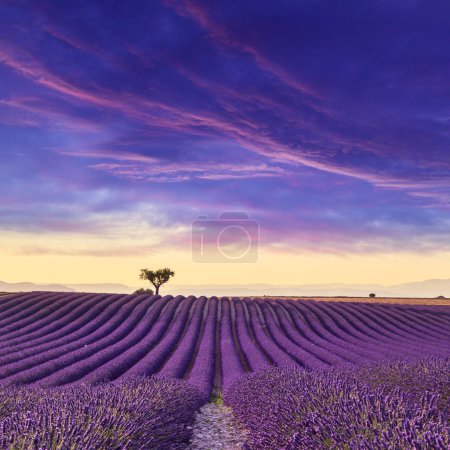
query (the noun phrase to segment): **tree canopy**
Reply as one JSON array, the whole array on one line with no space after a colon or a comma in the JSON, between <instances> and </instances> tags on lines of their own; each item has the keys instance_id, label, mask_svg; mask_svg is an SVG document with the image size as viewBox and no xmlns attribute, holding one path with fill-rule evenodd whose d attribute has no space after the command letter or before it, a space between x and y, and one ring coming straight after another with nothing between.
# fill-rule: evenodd
<instances>
[{"instance_id":1,"label":"tree canopy","mask_svg":"<svg viewBox=\"0 0 450 450\"><path fill-rule=\"evenodd\" d=\"M160 269L155 271L147 269L141 269L140 279L144 280L148 280L155 288L155 294L158 295L160 286L168 282L170 278L176 274L172 270L168 268Z\"/></svg>"}]
</instances>

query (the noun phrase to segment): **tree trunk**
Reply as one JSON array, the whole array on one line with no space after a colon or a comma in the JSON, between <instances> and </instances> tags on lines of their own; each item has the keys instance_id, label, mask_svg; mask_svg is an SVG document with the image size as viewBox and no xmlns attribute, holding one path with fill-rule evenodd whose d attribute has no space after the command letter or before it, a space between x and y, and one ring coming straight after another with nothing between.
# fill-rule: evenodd
<instances>
[{"instance_id":1,"label":"tree trunk","mask_svg":"<svg viewBox=\"0 0 450 450\"><path fill-rule=\"evenodd\" d=\"M159 287L161 286L155 286L155 295L159 295Z\"/></svg>"}]
</instances>

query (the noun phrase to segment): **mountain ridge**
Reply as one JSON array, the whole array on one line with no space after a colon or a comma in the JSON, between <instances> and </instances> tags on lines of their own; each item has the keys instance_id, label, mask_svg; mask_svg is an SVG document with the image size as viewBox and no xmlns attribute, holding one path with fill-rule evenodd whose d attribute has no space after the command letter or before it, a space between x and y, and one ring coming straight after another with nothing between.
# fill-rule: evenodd
<instances>
[{"instance_id":1,"label":"mountain ridge","mask_svg":"<svg viewBox=\"0 0 450 450\"><path fill-rule=\"evenodd\" d=\"M327 283L319 284L277 285L262 283L227 285L214 284L186 285L169 284L163 287L164 291L173 295L190 295L245 296L337 296L366 297L373 292L379 297L419 297L430 298L441 296L450 297L450 279L429 279L420 281L390 285L376 284ZM0 280L0 292L36 291L114 293L127 294L134 292L139 286L130 286L120 283L90 283L66 284L54 283L44 284L28 282L8 283Z\"/></svg>"}]
</instances>

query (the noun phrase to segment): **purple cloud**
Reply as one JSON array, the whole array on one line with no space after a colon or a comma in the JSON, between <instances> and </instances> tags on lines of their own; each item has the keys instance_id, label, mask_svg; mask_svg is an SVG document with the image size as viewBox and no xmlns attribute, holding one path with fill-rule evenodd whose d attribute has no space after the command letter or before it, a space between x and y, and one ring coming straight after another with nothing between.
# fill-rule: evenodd
<instances>
[{"instance_id":1,"label":"purple cloud","mask_svg":"<svg viewBox=\"0 0 450 450\"><path fill-rule=\"evenodd\" d=\"M242 208L266 225L264 246L309 247L326 251L374 251L412 248L435 249L447 247L450 195L449 112L448 5L444 2L336 2L256 2L232 5L217 1L160 1L104 6L103 2L31 2L27 7L9 2L0 6L0 163L1 225L9 229L70 230L98 233L97 215L101 210L116 214L126 211L139 211L144 202L152 205L174 224L188 225L196 214Z\"/></svg>"}]
</instances>

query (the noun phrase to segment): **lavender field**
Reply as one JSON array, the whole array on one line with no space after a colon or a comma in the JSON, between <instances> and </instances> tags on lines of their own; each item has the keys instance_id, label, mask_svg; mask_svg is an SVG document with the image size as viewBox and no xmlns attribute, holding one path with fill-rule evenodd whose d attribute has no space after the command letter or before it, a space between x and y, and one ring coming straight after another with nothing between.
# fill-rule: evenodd
<instances>
[{"instance_id":1,"label":"lavender field","mask_svg":"<svg viewBox=\"0 0 450 450\"><path fill-rule=\"evenodd\" d=\"M360 418L352 423L379 431L354 439L355 448L382 448L388 437L394 448L407 448L448 448L448 429L444 417L448 417L450 336L450 307L389 305L262 299L219 298L34 292L3 296L0 301L0 443L7 448L186 448L195 411L212 398L222 397L251 432L247 448L342 448L339 440L350 410ZM90 411L86 428L98 430L94 436L76 433L80 426L77 413ZM267 437L267 430L283 429L283 425L274 421L266 425L258 419L272 415L289 426L281 437L274 432ZM133 412L127 423L117 422L121 409ZM42 419L44 409L51 418L59 417L61 422ZM339 424L326 418L339 416L338 411L343 411ZM381 426L391 416L392 429ZM62 439L62 447L48 445ZM413 429L424 430L418 435L411 435ZM425 365L413 362L427 357ZM405 437L397 433L400 422ZM170 429L161 435L162 424ZM298 405L308 405L308 414ZM390 363L400 359L410 363ZM64 441L64 432L71 436ZM119 399L111 404L110 397Z\"/></svg>"}]
</instances>

